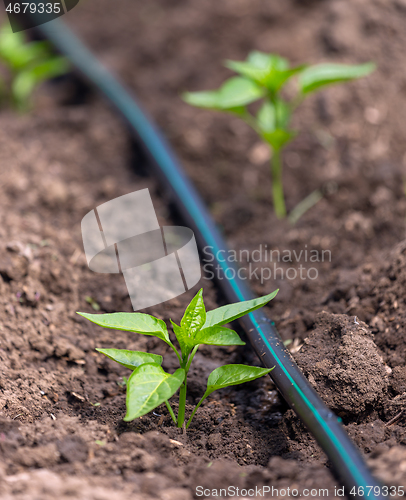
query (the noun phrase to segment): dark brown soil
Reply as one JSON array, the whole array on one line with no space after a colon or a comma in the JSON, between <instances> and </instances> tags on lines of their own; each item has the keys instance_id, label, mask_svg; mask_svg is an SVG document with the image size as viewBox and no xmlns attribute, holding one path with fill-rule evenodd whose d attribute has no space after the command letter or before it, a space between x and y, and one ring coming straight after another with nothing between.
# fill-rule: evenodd
<instances>
[{"instance_id":1,"label":"dark brown soil","mask_svg":"<svg viewBox=\"0 0 406 500\"><path fill-rule=\"evenodd\" d=\"M277 297L267 309L303 371L329 406L341 416L348 432L360 448L377 477L389 485L406 485L406 300L405 194L403 188L405 149L406 74L404 70L406 4L400 0L261 1L161 0L156 1L82 2L66 18L107 65L124 79L165 133L234 250L249 250L252 263L270 279L250 279L253 289L260 295L281 288ZM95 92L79 93L71 78L41 88L33 112L23 117L4 109L0 115L0 486L2 499L138 499L187 500L197 496L197 486L213 489L228 487L327 488L331 499L338 485L320 448L279 396L270 378L214 393L198 413L186 436L173 427L165 407L131 423L124 423L125 399L122 378L128 371L95 352L95 346L147 350L164 355L164 368L172 371L176 361L160 341L123 332L105 331L77 316L74 311L94 311L84 298L91 297L104 312L132 311L125 284L120 276L95 274L88 269L81 244L80 219L96 205L123 194L149 187L160 222L170 224L178 220L154 179L145 175L145 166L122 124ZM284 177L289 210L315 188L322 188L326 196L293 227L274 217L270 198L269 153L250 130L233 118L187 107L178 96L184 90L215 88L230 73L220 66L226 58L244 58L251 49L279 52L296 63L328 60L353 63L374 60L379 68L371 77L343 86L329 88L300 107L293 124L301 132L286 152ZM191 374L189 404L194 404L203 393L207 375L220 364L238 362L259 363L248 348L200 348ZM193 293L202 285L209 310L224 302L213 282L205 279L192 291L147 311L167 321L178 321ZM275 279L273 262L255 262L255 249L279 250L281 257ZM300 265L317 270L317 278L289 278ZM312 251L327 258L317 263L306 257Z\"/></svg>"}]
</instances>

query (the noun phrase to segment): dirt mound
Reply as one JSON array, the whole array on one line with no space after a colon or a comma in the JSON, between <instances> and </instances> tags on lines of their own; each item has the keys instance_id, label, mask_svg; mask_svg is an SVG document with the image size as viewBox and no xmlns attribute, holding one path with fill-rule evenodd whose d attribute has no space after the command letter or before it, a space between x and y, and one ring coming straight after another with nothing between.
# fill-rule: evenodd
<instances>
[{"instance_id":1,"label":"dirt mound","mask_svg":"<svg viewBox=\"0 0 406 500\"><path fill-rule=\"evenodd\" d=\"M323 312L317 315L315 328L309 337L304 340L304 344L300 350L295 356L297 362L304 372L313 386L322 397L328 406L340 416L356 415L378 409L387 393L388 379L388 368L383 364L382 356L374 342L373 336L368 327L365 323L357 321L356 317L351 317Z\"/></svg>"}]
</instances>

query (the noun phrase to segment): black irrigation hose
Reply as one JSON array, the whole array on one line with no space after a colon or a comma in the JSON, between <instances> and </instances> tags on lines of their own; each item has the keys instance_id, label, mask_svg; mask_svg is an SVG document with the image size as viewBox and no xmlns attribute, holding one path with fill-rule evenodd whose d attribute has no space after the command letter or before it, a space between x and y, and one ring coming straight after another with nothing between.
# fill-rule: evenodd
<instances>
[{"instance_id":1,"label":"black irrigation hose","mask_svg":"<svg viewBox=\"0 0 406 500\"><path fill-rule=\"evenodd\" d=\"M168 144L137 104L133 96L122 85L97 59L75 35L59 19L39 26L44 36L99 90L103 93L125 119L134 131L151 159L156 172L164 186L171 192L175 206L183 217L185 223L194 230L200 248L210 248L214 261L222 269L222 279L217 282L230 302L246 300L254 298L253 293L238 276L236 267L218 258L221 254L226 255L227 245L218 231L200 197L184 173ZM361 455L344 430L338 417L329 410L305 378L284 346L274 325L260 309L244 317L240 320L245 331L262 363L267 367L275 367L270 375L284 398L313 435L332 463L335 473L345 487L347 495L355 486L355 498L383 499L380 493L380 485L369 471Z\"/></svg>"}]
</instances>

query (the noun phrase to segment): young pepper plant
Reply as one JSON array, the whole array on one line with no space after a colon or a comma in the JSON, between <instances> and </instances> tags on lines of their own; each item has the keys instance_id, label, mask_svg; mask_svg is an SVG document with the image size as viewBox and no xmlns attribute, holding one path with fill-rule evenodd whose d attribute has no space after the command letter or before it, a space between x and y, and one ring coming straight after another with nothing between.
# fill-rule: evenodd
<instances>
[{"instance_id":1,"label":"young pepper plant","mask_svg":"<svg viewBox=\"0 0 406 500\"><path fill-rule=\"evenodd\" d=\"M9 87L4 81L0 81L0 92L3 97L8 97L16 108L21 111L26 111L30 106L31 97L35 89L40 83L64 74L69 70L69 64L66 58L54 54L50 44L45 41L36 41L27 43L23 34L20 32L13 33L8 23L1 27L0 32L0 61L8 70Z\"/></svg>"},{"instance_id":2,"label":"young pepper plant","mask_svg":"<svg viewBox=\"0 0 406 500\"><path fill-rule=\"evenodd\" d=\"M235 345L245 345L236 332L223 326L263 306L275 297L279 290L260 298L228 305L206 312L201 289L189 304L179 325L170 320L180 349L180 353L171 341L164 321L144 313L120 313L98 314L77 313L102 327L154 336L165 342L176 354L180 367L172 374L166 373L161 366L163 359L160 355L122 349L100 349L96 350L133 371L126 383L127 388L125 421L131 421L148 413L164 402L173 420L178 427L188 428L197 410L205 399L215 390L251 381L268 374L272 369L268 369L240 364L220 366L209 375L205 392L185 424L185 413L187 390L187 377L193 359L200 345L228 346ZM179 399L177 418L168 400L179 390Z\"/></svg>"},{"instance_id":3,"label":"young pepper plant","mask_svg":"<svg viewBox=\"0 0 406 500\"><path fill-rule=\"evenodd\" d=\"M226 61L225 65L240 76L229 78L218 90L183 93L183 100L194 106L227 112L238 116L254 129L263 140L272 148L271 169L273 204L277 218L283 218L287 215L282 181L282 150L294 137L296 133L290 127L291 116L296 107L311 93L319 90L327 85L348 81L371 74L375 67L372 62L359 65L351 65L328 63L311 66L303 65L290 67L288 60L277 55L254 51L249 54L246 61ZM297 77L298 83L295 96L288 100L285 96L285 87L292 77ZM320 197L312 194L309 199L302 200L302 213L312 205L311 200L317 202ZM257 101L262 101L256 114L251 113L247 106Z\"/></svg>"}]
</instances>

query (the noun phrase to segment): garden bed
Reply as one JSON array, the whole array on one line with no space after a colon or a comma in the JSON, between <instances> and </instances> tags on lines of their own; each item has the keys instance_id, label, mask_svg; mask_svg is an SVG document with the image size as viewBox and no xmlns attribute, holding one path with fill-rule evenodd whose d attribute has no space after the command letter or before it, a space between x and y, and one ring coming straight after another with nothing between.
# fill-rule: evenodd
<instances>
[{"instance_id":1,"label":"garden bed","mask_svg":"<svg viewBox=\"0 0 406 500\"><path fill-rule=\"evenodd\" d=\"M393 425L386 426L406 405L406 303L404 301L406 247L404 243L406 196L403 194L405 80L402 64L406 35L402 32L406 13L402 2L121 2L119 8L104 0L81 4L67 18L106 64L124 78L168 137L233 249L249 251L258 279L252 273L251 286L260 295L281 288L277 297L266 309L284 339L288 340L299 365L326 403L343 419L347 431L363 452L376 475L390 485L406 484L405 419L401 417ZM328 488L332 499L335 485L325 455L278 394L269 378L213 394L198 412L186 436L173 427L165 409L125 424L125 392L121 378L128 373L93 350L96 346L148 350L165 356L164 368L172 372L176 361L159 340L102 329L75 315L75 311L94 312L85 297L91 297L103 312L132 311L124 281L121 276L92 274L81 250L80 219L97 204L148 186L161 224L174 224L176 215L154 179L145 176L145 163L115 115L95 93L78 94L75 82L68 79L41 89L35 111L23 117L4 110L0 115L0 436L2 494L11 498L193 498L196 486L225 489L229 484L242 488L273 484L275 488ZM220 65L225 58L243 59L249 50L277 51L297 63L323 60L357 63L373 59L379 70L366 80L327 90L298 111L295 126L303 131L287 150L284 172L288 210L314 189L323 188L326 196L293 227L273 217L267 151L239 120L192 108L181 102L179 92L217 87L229 73ZM248 348L200 348L190 377L190 397L193 404L203 393L208 372L224 363L259 363ZM147 311L151 314L178 322L192 292ZM215 285L206 279L202 281L208 310L224 302ZM280 262L255 262L255 251L279 250ZM317 279L292 277L299 265L317 270ZM260 279L262 269L280 269L277 279ZM319 262L310 262L311 250L317 252Z\"/></svg>"}]
</instances>

